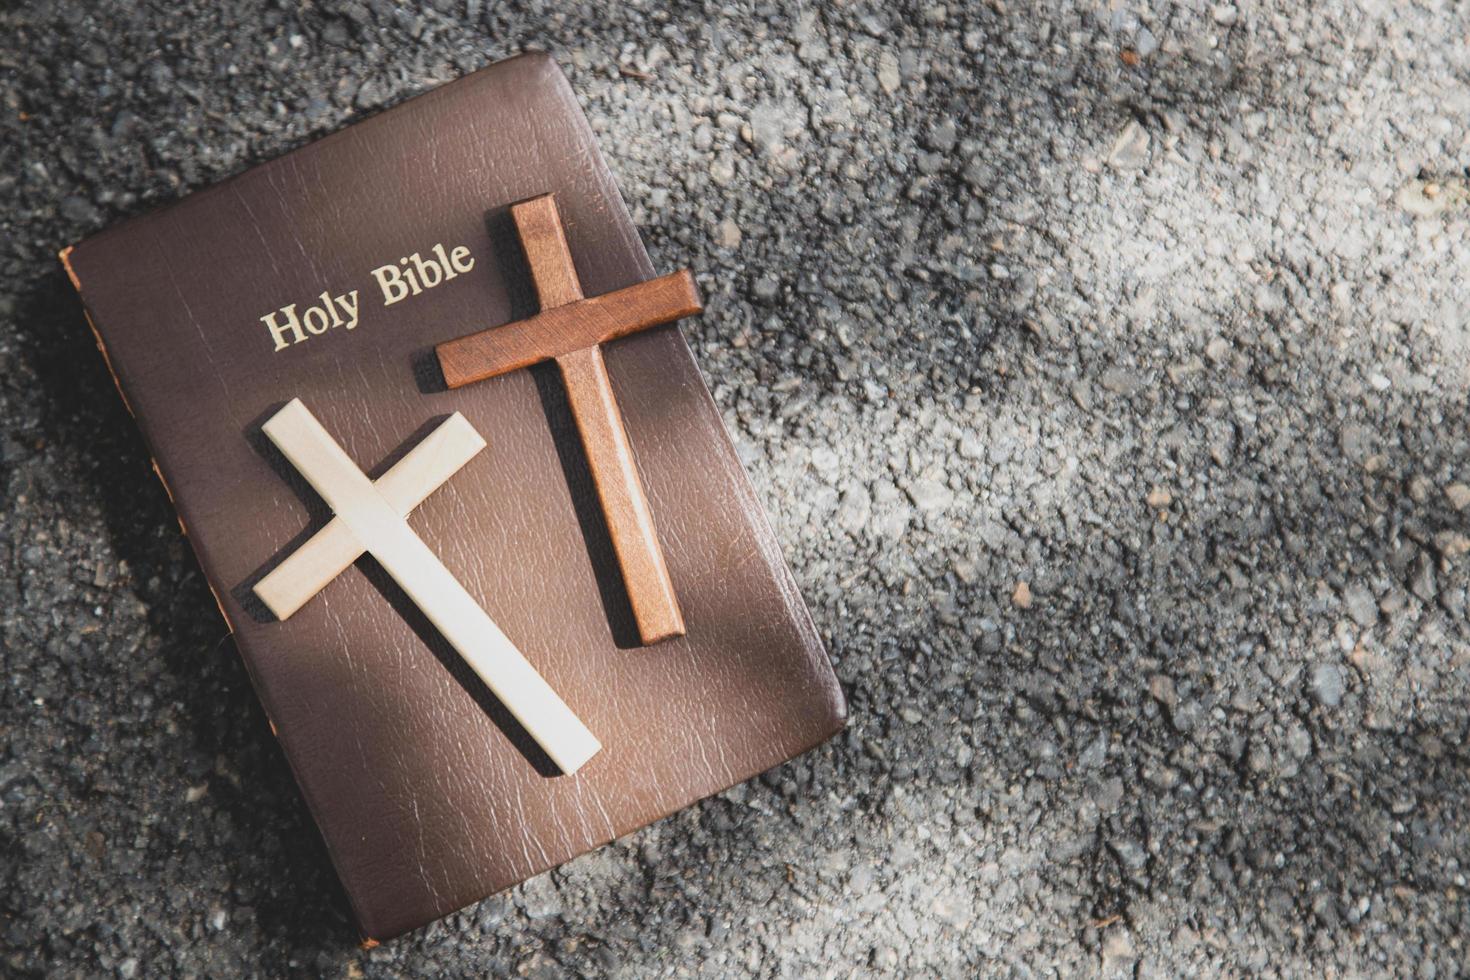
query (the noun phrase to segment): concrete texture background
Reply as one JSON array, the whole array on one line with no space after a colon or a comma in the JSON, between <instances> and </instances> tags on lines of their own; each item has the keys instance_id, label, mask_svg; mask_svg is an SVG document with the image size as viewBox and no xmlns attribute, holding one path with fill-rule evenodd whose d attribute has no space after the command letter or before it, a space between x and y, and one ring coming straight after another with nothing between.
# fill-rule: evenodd
<instances>
[{"instance_id":1,"label":"concrete texture background","mask_svg":"<svg viewBox=\"0 0 1470 980\"><path fill-rule=\"evenodd\" d=\"M1470 957L1467 585L1470 387L1470 11L1456 2L828 4L479 3L15 3L0 5L0 967L7 975L757 975L1190 974L1459 975ZM359 951L342 896L218 616L53 257L58 247L479 66L529 47L553 51L568 70L660 268L696 267L711 309L686 329L830 649L853 708L849 731L817 752L393 945Z\"/></svg>"}]
</instances>

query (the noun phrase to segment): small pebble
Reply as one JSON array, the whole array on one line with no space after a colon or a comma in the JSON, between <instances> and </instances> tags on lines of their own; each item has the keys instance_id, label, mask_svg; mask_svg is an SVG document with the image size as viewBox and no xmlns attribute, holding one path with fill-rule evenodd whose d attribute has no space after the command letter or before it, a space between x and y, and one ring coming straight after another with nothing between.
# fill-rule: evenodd
<instances>
[{"instance_id":1,"label":"small pebble","mask_svg":"<svg viewBox=\"0 0 1470 980\"><path fill-rule=\"evenodd\" d=\"M1363 584L1356 582L1343 589L1342 597L1346 608L1351 618L1361 627L1373 627L1378 621L1378 606L1374 594Z\"/></svg>"},{"instance_id":2,"label":"small pebble","mask_svg":"<svg viewBox=\"0 0 1470 980\"><path fill-rule=\"evenodd\" d=\"M877 72L877 79L884 92L891 95L897 91L901 84L902 79L900 74L898 61L892 53L885 51L880 54Z\"/></svg>"},{"instance_id":3,"label":"small pebble","mask_svg":"<svg viewBox=\"0 0 1470 980\"><path fill-rule=\"evenodd\" d=\"M727 218L722 221L718 228L717 241L723 247L729 249L738 248L742 240L742 233L740 227L732 220Z\"/></svg>"},{"instance_id":4,"label":"small pebble","mask_svg":"<svg viewBox=\"0 0 1470 980\"><path fill-rule=\"evenodd\" d=\"M1343 669L1339 664L1323 663L1314 667L1311 676L1311 690L1315 699L1325 707L1334 708L1339 705L1346 689L1346 677Z\"/></svg>"},{"instance_id":5,"label":"small pebble","mask_svg":"<svg viewBox=\"0 0 1470 980\"><path fill-rule=\"evenodd\" d=\"M1134 120L1128 123L1116 138L1108 156L1108 162L1118 170L1136 170L1145 166L1149 158L1150 134L1138 121Z\"/></svg>"}]
</instances>

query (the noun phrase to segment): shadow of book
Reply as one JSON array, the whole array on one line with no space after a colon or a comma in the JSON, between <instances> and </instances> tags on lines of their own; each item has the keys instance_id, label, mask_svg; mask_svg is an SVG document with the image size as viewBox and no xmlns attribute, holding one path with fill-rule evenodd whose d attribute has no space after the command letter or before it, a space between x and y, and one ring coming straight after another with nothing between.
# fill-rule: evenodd
<instances>
[{"instance_id":1,"label":"shadow of book","mask_svg":"<svg viewBox=\"0 0 1470 980\"><path fill-rule=\"evenodd\" d=\"M175 705L180 727L148 747L110 753L106 768L152 788L151 793L60 795L66 808L106 838L119 838L161 789L182 778L194 760L228 760L228 776L208 776L210 808L185 807L176 814L189 827L210 826L192 835L198 852L229 863L241 923L249 915L266 943L281 943L303 961L356 948L361 935L351 918L351 905L288 764L233 644L193 555L174 529L174 509L150 462L150 454L86 328L82 304L59 266L20 287L16 322L21 364L30 367L41 391L38 430L49 444L73 447L81 463L70 468L66 506L79 513L96 507L95 525L126 570L110 588L115 595L135 595L147 609L140 627L157 642L135 657L99 658L70 694L77 700L122 714L139 694L165 698ZM173 866L147 890L148 871L127 871L128 888L137 888L140 921L168 894L206 886L208 878L197 868ZM75 857L63 847L52 853L29 853L27 860L71 867ZM98 874L124 874L121 867L102 862ZM309 501L313 514L326 510L320 501ZM6 478L6 461L0 458L0 482Z\"/></svg>"}]
</instances>

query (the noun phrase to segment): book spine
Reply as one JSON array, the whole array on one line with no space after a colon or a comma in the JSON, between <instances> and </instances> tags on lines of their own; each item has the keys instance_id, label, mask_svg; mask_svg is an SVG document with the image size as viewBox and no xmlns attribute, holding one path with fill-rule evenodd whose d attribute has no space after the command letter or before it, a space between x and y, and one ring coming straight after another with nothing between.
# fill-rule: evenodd
<instances>
[{"instance_id":1,"label":"book spine","mask_svg":"<svg viewBox=\"0 0 1470 980\"><path fill-rule=\"evenodd\" d=\"M87 307L80 279L70 259L74 246L68 246L60 251L58 257L66 272L69 280L82 300L83 314L123 405L135 421L137 417L116 370L106 345L90 311ZM179 510L174 494L150 449L150 464L172 506L182 534L189 540L188 529ZM210 577L206 573L203 577L211 595L231 635L235 632L234 626Z\"/></svg>"}]
</instances>

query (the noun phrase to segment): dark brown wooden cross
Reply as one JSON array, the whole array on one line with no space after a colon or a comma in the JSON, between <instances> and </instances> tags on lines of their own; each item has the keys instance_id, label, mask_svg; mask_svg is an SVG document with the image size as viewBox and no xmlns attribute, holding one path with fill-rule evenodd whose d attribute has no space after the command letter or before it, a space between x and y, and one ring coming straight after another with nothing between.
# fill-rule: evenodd
<instances>
[{"instance_id":1,"label":"dark brown wooden cross","mask_svg":"<svg viewBox=\"0 0 1470 980\"><path fill-rule=\"evenodd\" d=\"M556 361L575 418L642 642L648 644L684 634L685 627L601 351L602 343L703 311L693 277L686 269L590 299L583 294L553 196L548 194L512 205L511 211L529 266L541 310L536 315L438 345L435 350L448 387L456 388L548 360Z\"/></svg>"}]
</instances>

